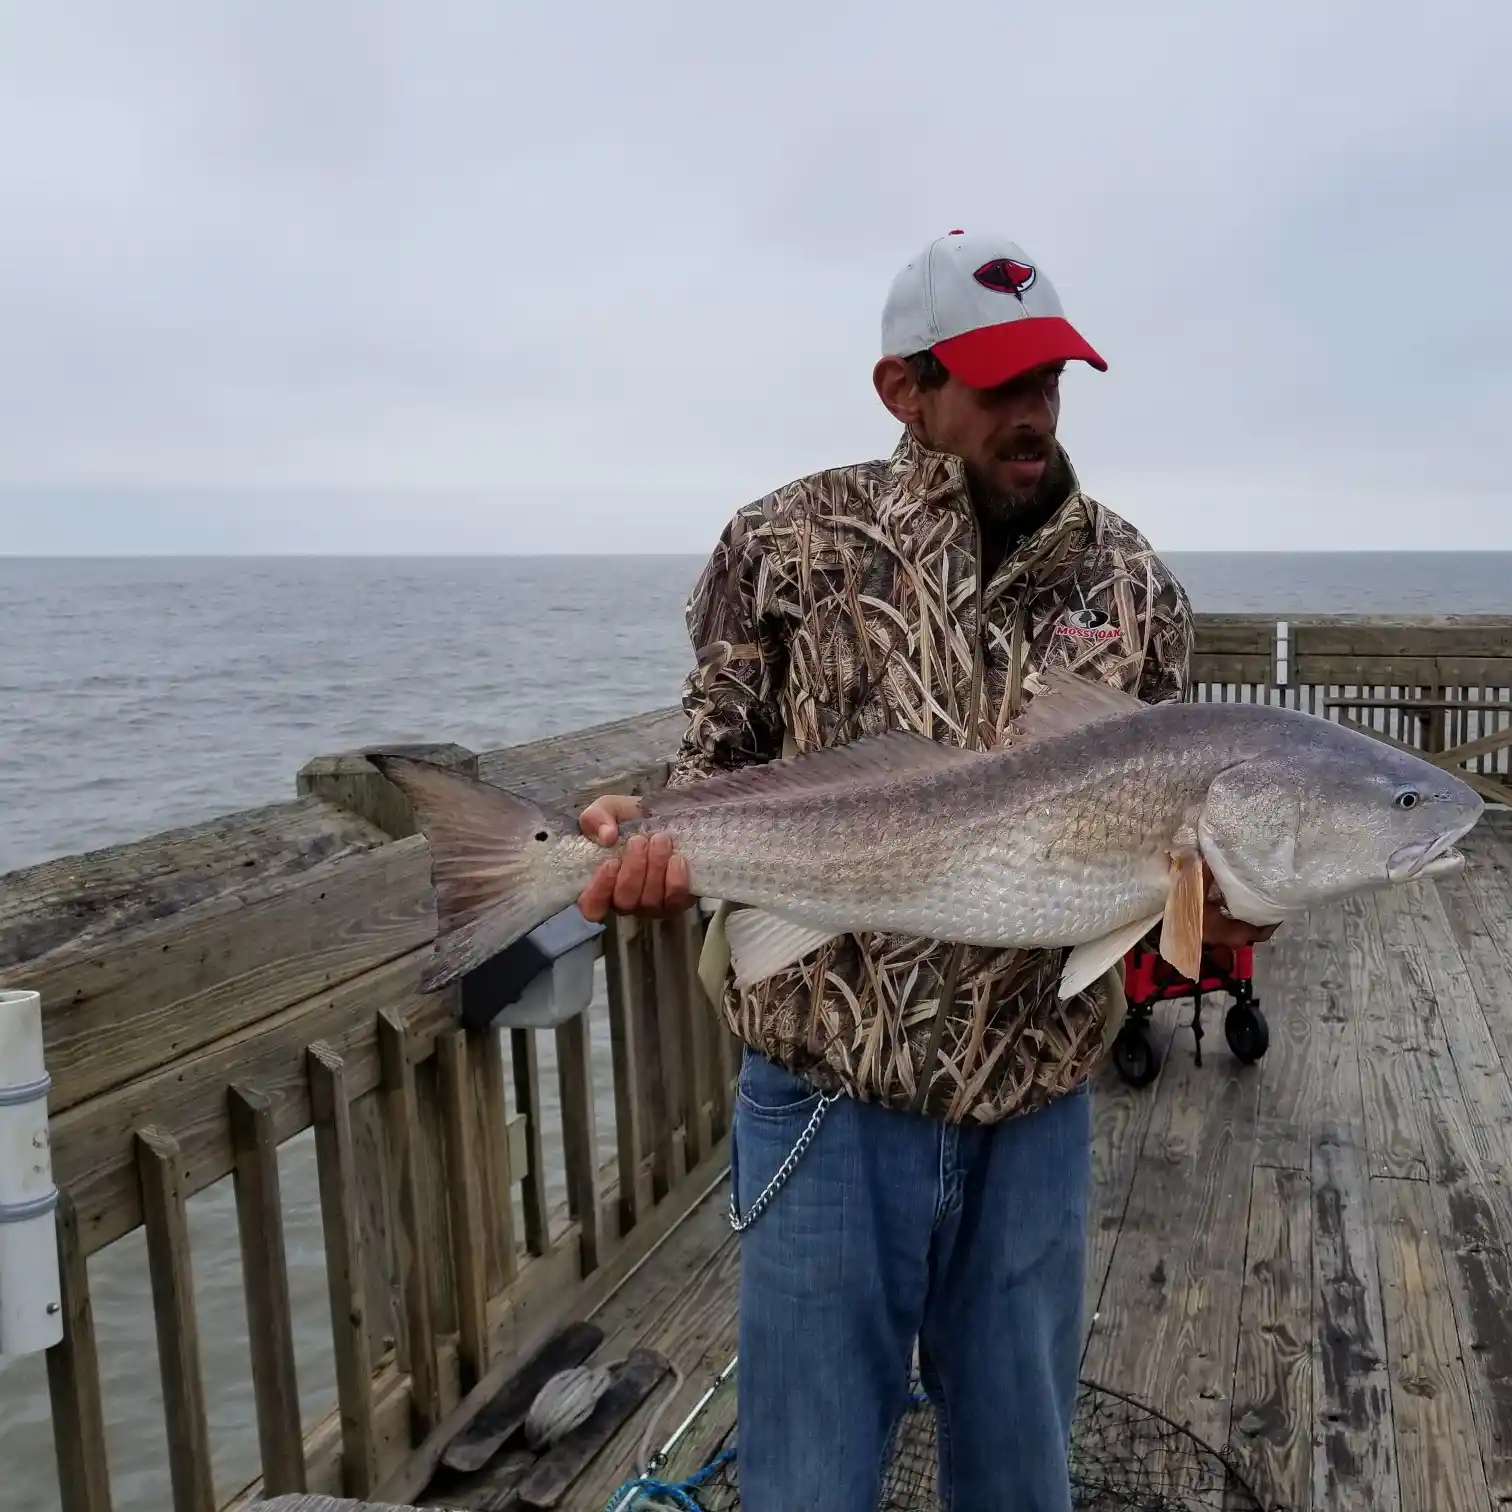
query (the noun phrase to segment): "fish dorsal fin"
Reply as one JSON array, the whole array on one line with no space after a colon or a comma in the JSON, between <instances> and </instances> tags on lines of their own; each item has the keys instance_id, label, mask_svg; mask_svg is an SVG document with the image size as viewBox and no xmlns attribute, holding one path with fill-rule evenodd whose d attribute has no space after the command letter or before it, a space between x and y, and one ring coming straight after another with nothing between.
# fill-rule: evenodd
<instances>
[{"instance_id":1,"label":"fish dorsal fin","mask_svg":"<svg viewBox=\"0 0 1512 1512\"><path fill-rule=\"evenodd\" d=\"M725 801L818 791L853 782L863 786L892 778L953 771L982 760L982 754L942 744L923 734L898 730L861 738L842 746L822 748L786 759L753 765L676 787L656 790L642 801L645 814L660 816L695 806Z\"/></svg>"},{"instance_id":2,"label":"fish dorsal fin","mask_svg":"<svg viewBox=\"0 0 1512 1512\"><path fill-rule=\"evenodd\" d=\"M1008 728L1006 745L1015 747L1064 735L1102 721L1135 712L1149 707L1127 691L1060 669L1047 669L1039 675L1043 690L1034 693L1024 710Z\"/></svg>"}]
</instances>

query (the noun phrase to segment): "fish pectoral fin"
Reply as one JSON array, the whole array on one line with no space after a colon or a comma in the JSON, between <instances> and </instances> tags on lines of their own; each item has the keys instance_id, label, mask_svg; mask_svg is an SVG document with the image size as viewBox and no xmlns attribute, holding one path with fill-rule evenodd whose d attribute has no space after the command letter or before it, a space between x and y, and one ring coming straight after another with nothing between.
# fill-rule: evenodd
<instances>
[{"instance_id":1,"label":"fish pectoral fin","mask_svg":"<svg viewBox=\"0 0 1512 1512\"><path fill-rule=\"evenodd\" d=\"M842 932L793 922L759 908L738 908L730 911L723 923L737 986L743 988L769 977L806 956Z\"/></svg>"},{"instance_id":2,"label":"fish pectoral fin","mask_svg":"<svg viewBox=\"0 0 1512 1512\"><path fill-rule=\"evenodd\" d=\"M1201 968L1204 906L1203 869L1200 856L1195 850L1181 849L1171 854L1171 883L1163 916L1159 948L1161 956L1191 982L1199 979Z\"/></svg>"},{"instance_id":3,"label":"fish pectoral fin","mask_svg":"<svg viewBox=\"0 0 1512 1512\"><path fill-rule=\"evenodd\" d=\"M1057 994L1062 1001L1084 990L1103 975L1161 920L1162 914L1155 914L1118 929L1098 939L1080 944L1071 950L1064 965Z\"/></svg>"}]
</instances>

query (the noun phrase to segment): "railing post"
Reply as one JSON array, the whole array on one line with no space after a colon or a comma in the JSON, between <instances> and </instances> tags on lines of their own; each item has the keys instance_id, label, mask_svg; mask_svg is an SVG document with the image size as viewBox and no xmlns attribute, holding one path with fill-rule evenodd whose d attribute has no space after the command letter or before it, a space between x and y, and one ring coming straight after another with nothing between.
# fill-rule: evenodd
<instances>
[{"instance_id":1,"label":"railing post","mask_svg":"<svg viewBox=\"0 0 1512 1512\"><path fill-rule=\"evenodd\" d=\"M636 921L611 914L605 933L605 963L614 1092L621 1235L629 1233L641 1220L652 1201L650 1164L646 1154L644 1100L640 1082L645 1066L640 1052L641 998L644 986L638 953L632 949Z\"/></svg>"},{"instance_id":2,"label":"railing post","mask_svg":"<svg viewBox=\"0 0 1512 1512\"><path fill-rule=\"evenodd\" d=\"M164 1399L174 1512L214 1512L215 1501L180 1149L172 1135L157 1127L137 1130L136 1146Z\"/></svg>"},{"instance_id":3,"label":"railing post","mask_svg":"<svg viewBox=\"0 0 1512 1512\"><path fill-rule=\"evenodd\" d=\"M374 1488L378 1474L372 1376L365 1314L363 1285L365 1238L355 1197L356 1179L344 1060L328 1043L318 1041L307 1049L307 1068L316 1147L342 1437L343 1486L347 1494L361 1498Z\"/></svg>"},{"instance_id":4,"label":"railing post","mask_svg":"<svg viewBox=\"0 0 1512 1512\"><path fill-rule=\"evenodd\" d=\"M587 1012L577 1013L556 1028L555 1037L564 1151L570 1214L578 1221L580 1236L581 1274L586 1275L597 1269L601 1259L602 1219L598 1177L597 1134Z\"/></svg>"},{"instance_id":5,"label":"railing post","mask_svg":"<svg viewBox=\"0 0 1512 1512\"><path fill-rule=\"evenodd\" d=\"M101 1386L86 1258L80 1235L76 1210L67 1192L62 1191L57 1212L64 1332L63 1340L47 1352L47 1369L62 1512L112 1512Z\"/></svg>"},{"instance_id":6,"label":"railing post","mask_svg":"<svg viewBox=\"0 0 1512 1512\"><path fill-rule=\"evenodd\" d=\"M276 1143L272 1099L252 1089L233 1085L228 1091L228 1114L235 1161L234 1177L253 1380L265 1496L305 1492L306 1480Z\"/></svg>"},{"instance_id":7,"label":"railing post","mask_svg":"<svg viewBox=\"0 0 1512 1512\"><path fill-rule=\"evenodd\" d=\"M422 1435L434 1428L442 1413L432 1308L430 1267L431 1239L421 1222L421 1182L433 1173L421 1171L421 1136L415 1077L405 1025L391 1008L378 1014L377 1029L389 1151L397 1189L398 1222L397 1251L406 1326L413 1416Z\"/></svg>"}]
</instances>

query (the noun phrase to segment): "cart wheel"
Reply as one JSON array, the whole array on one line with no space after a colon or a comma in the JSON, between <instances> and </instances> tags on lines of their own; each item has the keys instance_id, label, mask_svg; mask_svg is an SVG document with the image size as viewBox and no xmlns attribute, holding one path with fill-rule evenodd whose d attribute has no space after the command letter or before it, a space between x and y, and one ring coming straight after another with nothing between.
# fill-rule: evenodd
<instances>
[{"instance_id":1,"label":"cart wheel","mask_svg":"<svg viewBox=\"0 0 1512 1512\"><path fill-rule=\"evenodd\" d=\"M1142 1087L1152 1082L1159 1070L1159 1061L1155 1050L1149 1039L1143 1022L1126 1023L1116 1036L1112 1048L1112 1057L1119 1076L1129 1086Z\"/></svg>"},{"instance_id":2,"label":"cart wheel","mask_svg":"<svg viewBox=\"0 0 1512 1512\"><path fill-rule=\"evenodd\" d=\"M1235 1057L1244 1064L1252 1064L1259 1061L1268 1049L1269 1035L1267 1022L1257 1003L1252 1000L1235 1004L1229 1008L1225 1017L1224 1028L1226 1040Z\"/></svg>"}]
</instances>

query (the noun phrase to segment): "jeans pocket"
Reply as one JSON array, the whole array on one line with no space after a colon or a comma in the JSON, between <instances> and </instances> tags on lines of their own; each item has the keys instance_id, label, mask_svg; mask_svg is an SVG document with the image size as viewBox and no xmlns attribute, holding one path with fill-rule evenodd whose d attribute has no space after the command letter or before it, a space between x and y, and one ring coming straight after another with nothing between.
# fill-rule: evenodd
<instances>
[{"instance_id":1,"label":"jeans pocket","mask_svg":"<svg viewBox=\"0 0 1512 1512\"><path fill-rule=\"evenodd\" d=\"M737 1094L742 1110L751 1116L768 1121L777 1121L811 1113L822 1097L820 1091L785 1067L748 1048L744 1052L737 1087Z\"/></svg>"}]
</instances>

